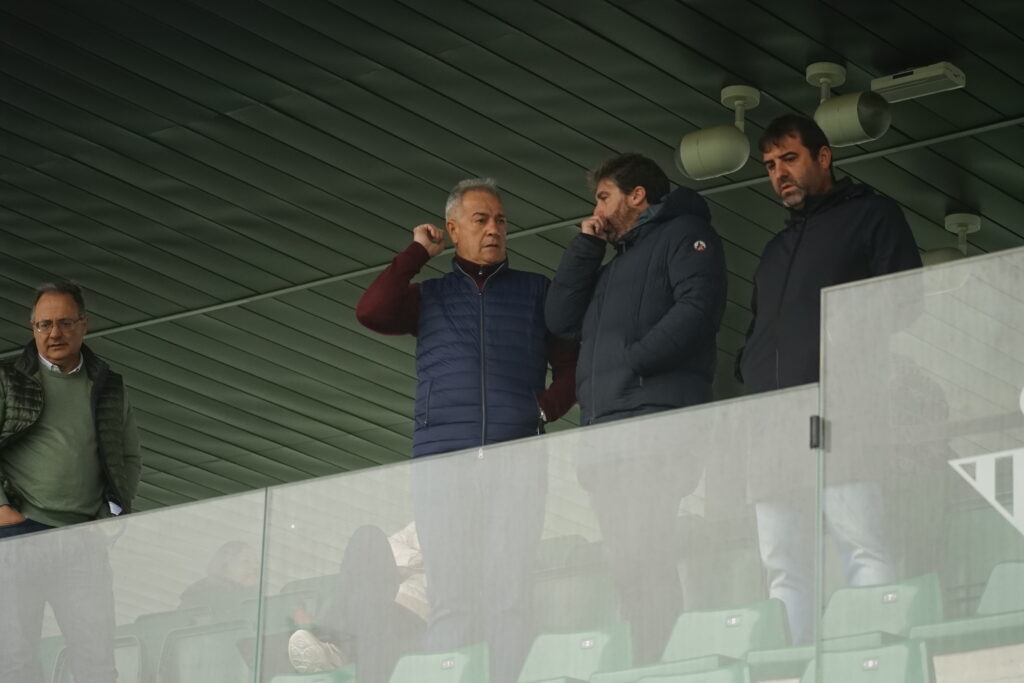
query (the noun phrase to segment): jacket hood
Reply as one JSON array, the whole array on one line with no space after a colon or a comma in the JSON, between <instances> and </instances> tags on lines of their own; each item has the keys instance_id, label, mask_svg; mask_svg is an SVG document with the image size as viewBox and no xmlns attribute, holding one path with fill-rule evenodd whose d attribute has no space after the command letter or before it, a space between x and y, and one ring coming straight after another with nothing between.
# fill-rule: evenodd
<instances>
[{"instance_id":1,"label":"jacket hood","mask_svg":"<svg viewBox=\"0 0 1024 683\"><path fill-rule=\"evenodd\" d=\"M669 221L679 217L688 215L696 217L705 222L710 222L711 216L708 206L704 198L694 190L681 186L668 194L662 202L650 206L638 219L638 224L627 233L622 241L628 243L635 242L648 226Z\"/></svg>"}]
</instances>

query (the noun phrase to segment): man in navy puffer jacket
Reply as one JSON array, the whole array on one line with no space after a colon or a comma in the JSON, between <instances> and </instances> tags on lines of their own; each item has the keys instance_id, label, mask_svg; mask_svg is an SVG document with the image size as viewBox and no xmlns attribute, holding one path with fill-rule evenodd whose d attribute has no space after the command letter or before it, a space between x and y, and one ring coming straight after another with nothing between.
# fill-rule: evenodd
<instances>
[{"instance_id":1,"label":"man in navy puffer jacket","mask_svg":"<svg viewBox=\"0 0 1024 683\"><path fill-rule=\"evenodd\" d=\"M681 187L670 193L667 176L653 161L636 153L614 157L590 174L596 200L594 215L581 223L581 232L568 247L551 286L546 304L546 320L552 332L565 338L582 340L577 372L577 393L583 424L596 424L710 401L716 354L716 338L726 302L726 272L721 241L711 225L707 204L694 191ZM624 617L631 622L635 662L641 664L658 660L683 603L678 575L675 522L680 499L694 488L701 475L700 454L686 453L683 446L676 452L588 455L579 462L578 477L589 493L602 530ZM608 243L615 247L616 255L602 266Z\"/></svg>"},{"instance_id":2,"label":"man in navy puffer jacket","mask_svg":"<svg viewBox=\"0 0 1024 683\"><path fill-rule=\"evenodd\" d=\"M506 256L506 217L494 181L474 179L456 184L446 204L446 228L457 250L452 269L447 275L410 284L420 269L445 248L442 230L426 223L413 229L414 240L369 287L357 306L357 318L370 329L387 334L414 334L417 338L417 388L414 414L413 457L427 456L527 437L542 432L544 423L558 418L574 405L574 374L578 346L550 336L544 322L544 302L549 282L543 275L510 269ZM444 652L481 641L489 642L492 683L515 682L531 641L532 570L544 518L547 474L542 450L525 446L512 453L499 453L487 458L431 458L413 467L412 480L416 524L423 554L430 605L427 649ZM548 362L552 367L552 385L544 390Z\"/></svg>"}]
</instances>

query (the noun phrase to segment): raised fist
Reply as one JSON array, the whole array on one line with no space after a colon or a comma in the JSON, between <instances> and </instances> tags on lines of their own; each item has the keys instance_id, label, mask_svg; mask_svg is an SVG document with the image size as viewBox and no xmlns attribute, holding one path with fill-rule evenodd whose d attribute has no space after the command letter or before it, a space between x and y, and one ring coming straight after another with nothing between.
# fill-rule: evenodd
<instances>
[{"instance_id":1,"label":"raised fist","mask_svg":"<svg viewBox=\"0 0 1024 683\"><path fill-rule=\"evenodd\" d=\"M435 257L445 249L444 230L431 224L421 224L413 228L413 239L424 247L431 258Z\"/></svg>"}]
</instances>

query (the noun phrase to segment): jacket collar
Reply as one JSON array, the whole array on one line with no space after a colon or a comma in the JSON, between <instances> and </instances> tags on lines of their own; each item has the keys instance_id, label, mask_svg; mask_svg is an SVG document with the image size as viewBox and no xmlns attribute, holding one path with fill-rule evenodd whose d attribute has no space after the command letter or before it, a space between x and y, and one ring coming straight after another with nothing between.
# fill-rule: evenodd
<instances>
[{"instance_id":1,"label":"jacket collar","mask_svg":"<svg viewBox=\"0 0 1024 683\"><path fill-rule=\"evenodd\" d=\"M706 222L710 222L710 212L703 197L690 188L680 186L667 195L658 203L652 204L639 215L635 226L615 245L618 252L631 247L650 231L651 226L666 222L681 216L690 215L702 219Z\"/></svg>"},{"instance_id":2,"label":"jacket collar","mask_svg":"<svg viewBox=\"0 0 1024 683\"><path fill-rule=\"evenodd\" d=\"M84 344L81 348L84 369L89 378L95 382L105 378L109 370L109 366L103 361ZM14 365L15 369L24 374L31 377L38 373L40 367L38 352L34 340L27 343L21 355Z\"/></svg>"},{"instance_id":3,"label":"jacket collar","mask_svg":"<svg viewBox=\"0 0 1024 683\"><path fill-rule=\"evenodd\" d=\"M836 182L828 192L818 195L811 195L806 198L804 206L800 209L790 209L790 216L786 223L795 223L827 210L856 197L873 192L868 186L862 184L854 183L851 178L845 177Z\"/></svg>"},{"instance_id":4,"label":"jacket collar","mask_svg":"<svg viewBox=\"0 0 1024 683\"><path fill-rule=\"evenodd\" d=\"M453 270L457 272L461 272L472 277L477 278L487 279L492 275L508 267L508 258L498 264L484 265L474 263L457 256L453 257Z\"/></svg>"}]
</instances>

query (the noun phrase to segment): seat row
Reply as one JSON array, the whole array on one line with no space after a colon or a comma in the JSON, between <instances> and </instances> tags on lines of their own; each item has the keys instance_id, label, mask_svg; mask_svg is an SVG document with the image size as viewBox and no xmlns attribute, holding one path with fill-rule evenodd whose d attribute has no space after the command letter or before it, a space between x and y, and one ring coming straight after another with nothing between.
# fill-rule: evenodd
<instances>
[{"instance_id":1,"label":"seat row","mask_svg":"<svg viewBox=\"0 0 1024 683\"><path fill-rule=\"evenodd\" d=\"M619 622L605 628L565 633L542 633L534 641L520 677L521 683L574 683L748 683L756 681L814 681L817 668L827 672L827 682L926 683L942 676L942 661L953 655L1024 645L1024 562L1000 564L993 570L973 618L943 622L941 586L934 573L890 585L840 589L830 597L821 621L821 655L817 660L815 647L790 645L783 604L772 599L734 609L687 612L680 616L659 663L642 667L631 666L628 628ZM262 642L275 632L288 631L290 609L299 601L307 605L321 597L307 585L295 585L285 595L239 603L234 614L214 613L207 607L142 616L132 624L119 627L115 643L119 680L123 683L241 683L253 680L249 663L256 658L257 617L263 623ZM484 683L487 679L487 651L483 644L455 652L402 657L391 678L391 683ZM44 639L42 651L48 680L59 683L72 681L61 639ZM351 666L331 672L312 674L281 674L273 677L273 683L357 683L357 671ZM1024 667L1024 657L1005 655L1003 665ZM985 670L975 670L969 680L976 683L987 680Z\"/></svg>"}]
</instances>

